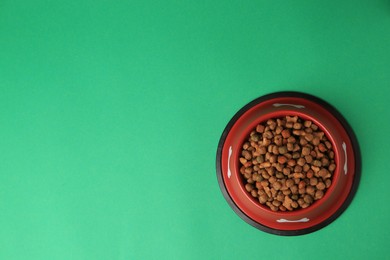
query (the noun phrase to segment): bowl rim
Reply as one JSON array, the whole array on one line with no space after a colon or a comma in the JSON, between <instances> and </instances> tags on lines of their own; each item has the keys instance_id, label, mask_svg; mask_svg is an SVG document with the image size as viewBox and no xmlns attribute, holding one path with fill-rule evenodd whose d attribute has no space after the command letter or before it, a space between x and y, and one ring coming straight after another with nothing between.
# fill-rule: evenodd
<instances>
[{"instance_id":1,"label":"bowl rim","mask_svg":"<svg viewBox=\"0 0 390 260\"><path fill-rule=\"evenodd\" d=\"M361 155L360 150L356 136L349 124L339 111L327 102L315 96L303 92L287 91L281 91L264 95L257 98L247 104L238 111L231 119L225 128L220 138L217 150L216 167L217 179L223 195L230 206L235 212L239 216L247 223L263 231L273 234L286 236L301 235L310 233L320 229L328 225L340 216L350 204L357 190L360 181L361 173ZM334 214L322 222L313 226L307 228L296 230L281 230L269 227L255 221L245 214L235 203L227 190L223 179L221 162L222 160L222 152L225 141L231 129L238 119L247 111L251 108L260 103L266 101L276 98L302 98L318 104L331 113L339 122L346 132L351 142L355 161L355 170L350 191L343 203L336 211Z\"/></svg>"}]
</instances>

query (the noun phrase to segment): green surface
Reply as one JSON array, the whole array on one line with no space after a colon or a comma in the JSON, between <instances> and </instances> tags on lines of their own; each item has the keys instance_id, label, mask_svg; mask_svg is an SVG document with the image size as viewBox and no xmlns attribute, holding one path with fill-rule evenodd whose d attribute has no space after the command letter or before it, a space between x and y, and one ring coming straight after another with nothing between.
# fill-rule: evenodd
<instances>
[{"instance_id":1,"label":"green surface","mask_svg":"<svg viewBox=\"0 0 390 260\"><path fill-rule=\"evenodd\" d=\"M390 128L388 106L390 91L390 2L386 0L343 1L93 1L2 0L0 8L0 259L306 259L385 259L389 254L390 208L388 204L390 175L387 167ZM355 199L343 215L326 228L308 235L296 237L281 237L261 232L242 221L230 208L220 192L215 175L215 155L219 138L226 124L238 109L256 97L279 90L296 90L319 96L337 107L353 127L360 143L363 159L362 179Z\"/></svg>"}]
</instances>

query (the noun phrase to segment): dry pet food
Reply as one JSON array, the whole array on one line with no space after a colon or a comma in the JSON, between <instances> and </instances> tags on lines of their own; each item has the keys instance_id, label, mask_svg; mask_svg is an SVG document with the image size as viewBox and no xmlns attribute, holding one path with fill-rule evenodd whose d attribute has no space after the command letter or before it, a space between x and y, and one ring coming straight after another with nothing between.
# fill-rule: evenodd
<instances>
[{"instance_id":1,"label":"dry pet food","mask_svg":"<svg viewBox=\"0 0 390 260\"><path fill-rule=\"evenodd\" d=\"M252 196L257 199L259 203L268 207L273 211L291 211L302 208L307 208L316 201L322 198L332 183L332 177L336 167L335 162L335 154L331 143L317 125L308 120L304 120L297 116L287 116L282 118L270 119L263 123L257 125L243 145L240 159L240 173L242 174L246 191Z\"/></svg>"}]
</instances>

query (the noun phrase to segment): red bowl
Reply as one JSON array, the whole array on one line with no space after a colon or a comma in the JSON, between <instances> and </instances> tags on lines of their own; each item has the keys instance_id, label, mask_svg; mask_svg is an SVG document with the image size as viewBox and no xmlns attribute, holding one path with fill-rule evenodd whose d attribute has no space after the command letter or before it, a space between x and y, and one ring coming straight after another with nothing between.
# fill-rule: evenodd
<instances>
[{"instance_id":1,"label":"red bowl","mask_svg":"<svg viewBox=\"0 0 390 260\"><path fill-rule=\"evenodd\" d=\"M359 148L356 138L351 128L341 114L334 108L323 100L307 94L296 92L279 92L260 97L245 106L230 120L223 133L219 142L217 153L217 176L220 188L225 198L235 212L248 223L261 230L278 235L300 235L315 231L327 225L337 218L349 205L357 189L360 178L361 166L361 160ZM332 184L326 192L323 198L315 202L307 208L288 212L274 212L259 203L245 190L243 180L239 170L239 157L243 144L256 125L269 119L281 117L287 115L298 116L304 119L314 121L326 135L333 145L335 156L336 168L333 175Z\"/></svg>"}]
</instances>

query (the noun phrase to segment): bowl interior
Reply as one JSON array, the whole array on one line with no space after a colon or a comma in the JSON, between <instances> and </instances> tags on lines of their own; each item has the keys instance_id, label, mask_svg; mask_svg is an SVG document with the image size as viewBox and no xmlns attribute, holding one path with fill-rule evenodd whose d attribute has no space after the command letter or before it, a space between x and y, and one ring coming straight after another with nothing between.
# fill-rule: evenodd
<instances>
[{"instance_id":1,"label":"bowl interior","mask_svg":"<svg viewBox=\"0 0 390 260\"><path fill-rule=\"evenodd\" d=\"M323 202L330 196L329 194L333 191L335 187L334 183L337 183L338 178L340 170L340 167L338 167L339 156L339 152L340 152L335 144L335 140L331 135L332 129L331 125L326 126L321 122L321 118L314 118L304 113L290 110L281 109L271 113L267 114L252 122L248 124L244 131L237 137L241 146L237 146L236 168L234 172L238 175L241 180L240 187L247 197L250 200L258 206L269 213L274 213L269 208L261 204L245 190L244 181L244 177L240 173L240 162L239 164L240 153L242 146L246 141L249 135L256 127L259 123L263 123L269 119L273 119L280 118L286 116L297 116L305 120L309 120L313 122L318 126L321 131L323 131L328 139L332 144L333 150L335 154L335 158L336 168L333 174L332 179L332 183L325 193L323 198L314 202L307 208L294 210L294 212L303 211L309 211L313 210L317 207L320 207ZM279 214L289 216L292 212L290 211L284 211L286 212L279 211Z\"/></svg>"}]
</instances>

